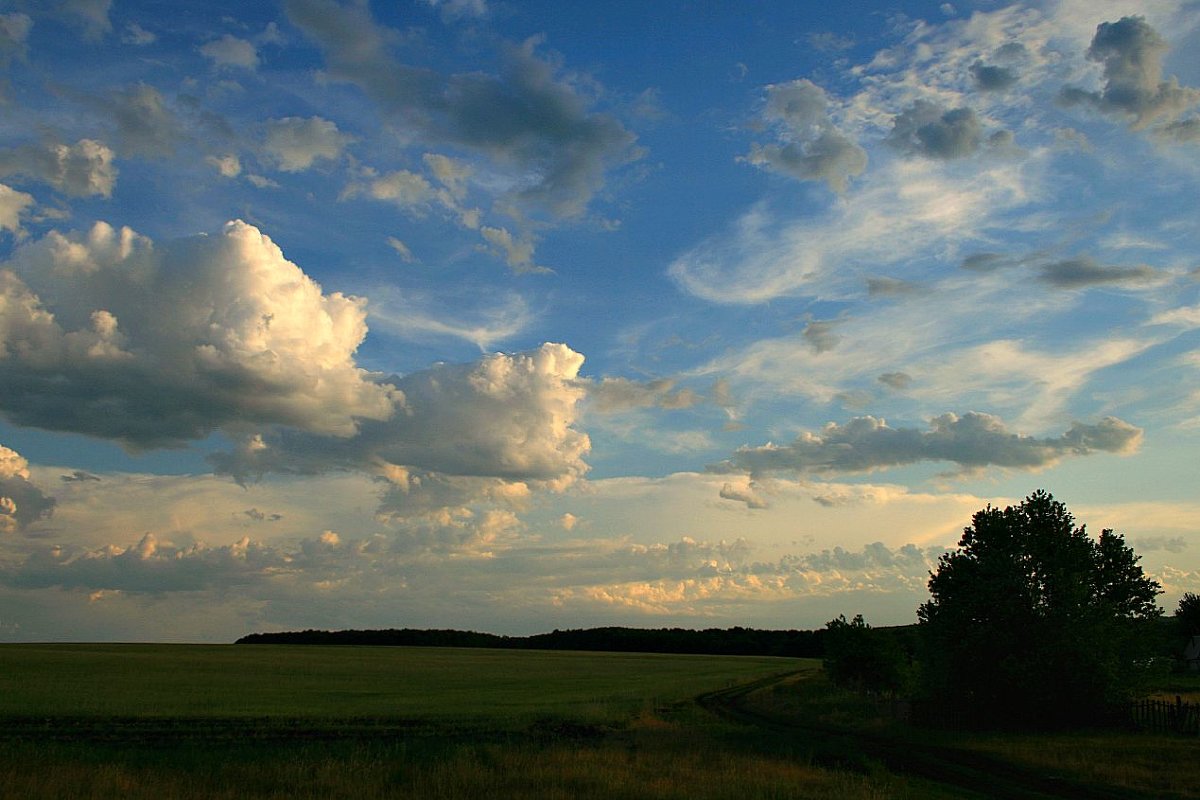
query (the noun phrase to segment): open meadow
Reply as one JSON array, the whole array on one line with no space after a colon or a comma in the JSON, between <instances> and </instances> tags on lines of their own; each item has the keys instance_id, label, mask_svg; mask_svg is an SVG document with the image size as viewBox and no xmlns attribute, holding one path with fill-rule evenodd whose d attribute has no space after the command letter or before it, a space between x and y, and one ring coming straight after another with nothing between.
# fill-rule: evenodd
<instances>
[{"instance_id":1,"label":"open meadow","mask_svg":"<svg viewBox=\"0 0 1200 800\"><path fill-rule=\"evenodd\" d=\"M907 729L866 698L831 687L814 659L390 647L123 645L0 645L0 785L3 797L37 798L531 798L937 798L1007 796L1048 797L1196 797L1196 739L1121 733L1034 737L964 736Z\"/></svg>"}]
</instances>

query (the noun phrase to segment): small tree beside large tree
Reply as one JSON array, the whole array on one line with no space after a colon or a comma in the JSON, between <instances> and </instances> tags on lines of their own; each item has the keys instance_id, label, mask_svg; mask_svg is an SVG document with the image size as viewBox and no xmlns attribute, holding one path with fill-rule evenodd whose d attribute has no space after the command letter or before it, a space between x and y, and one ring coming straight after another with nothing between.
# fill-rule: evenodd
<instances>
[{"instance_id":1,"label":"small tree beside large tree","mask_svg":"<svg viewBox=\"0 0 1200 800\"><path fill-rule=\"evenodd\" d=\"M927 701L949 704L958 714L981 724L1024 725L1063 725L1098 721L1116 704L1128 699L1147 654L1144 644L1150 623L1162 614L1155 601L1162 588L1143 574L1136 555L1120 535L1105 529L1095 540L1050 493L1039 490L1017 505L999 509L990 506L976 513L955 550L942 556L928 586L932 597L917 610L926 650L921 661Z\"/></svg>"}]
</instances>

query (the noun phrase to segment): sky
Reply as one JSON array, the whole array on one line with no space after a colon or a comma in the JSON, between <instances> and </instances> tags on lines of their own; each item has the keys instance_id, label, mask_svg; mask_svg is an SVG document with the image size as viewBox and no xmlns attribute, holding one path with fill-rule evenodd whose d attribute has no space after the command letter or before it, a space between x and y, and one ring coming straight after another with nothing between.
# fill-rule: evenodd
<instances>
[{"instance_id":1,"label":"sky","mask_svg":"<svg viewBox=\"0 0 1200 800\"><path fill-rule=\"evenodd\" d=\"M533 0L291 0L245 4L212 0L0 0L0 641L228 641L255 630L448 627L514 634L593 626L817 628L840 613L880 625L912 623L939 555L955 545L974 511L1048 489L1094 532L1114 527L1140 555L1169 612L1200 577L1200 2L1093 0L815 3L676 0L567 3Z\"/></svg>"}]
</instances>

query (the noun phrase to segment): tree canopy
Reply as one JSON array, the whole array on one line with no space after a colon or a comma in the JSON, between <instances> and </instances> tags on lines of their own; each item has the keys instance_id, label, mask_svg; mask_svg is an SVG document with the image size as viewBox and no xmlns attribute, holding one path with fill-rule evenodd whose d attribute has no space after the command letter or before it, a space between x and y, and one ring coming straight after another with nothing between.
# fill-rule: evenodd
<instances>
[{"instance_id":1,"label":"tree canopy","mask_svg":"<svg viewBox=\"0 0 1200 800\"><path fill-rule=\"evenodd\" d=\"M1175 614L1177 627L1180 634L1187 637L1200 635L1200 596L1188 591L1180 598Z\"/></svg>"},{"instance_id":2,"label":"tree canopy","mask_svg":"<svg viewBox=\"0 0 1200 800\"><path fill-rule=\"evenodd\" d=\"M929 582L931 598L918 609L925 644L924 683L929 697L966 709L981 723L1052 724L1092 720L1128 694L1144 652L1139 646L1147 623L1162 614L1156 603L1160 585L1145 576L1136 555L1119 534L1105 529L1094 539L1050 493L1039 490L1017 505L999 509L990 506L976 513L955 550L942 556Z\"/></svg>"}]
</instances>

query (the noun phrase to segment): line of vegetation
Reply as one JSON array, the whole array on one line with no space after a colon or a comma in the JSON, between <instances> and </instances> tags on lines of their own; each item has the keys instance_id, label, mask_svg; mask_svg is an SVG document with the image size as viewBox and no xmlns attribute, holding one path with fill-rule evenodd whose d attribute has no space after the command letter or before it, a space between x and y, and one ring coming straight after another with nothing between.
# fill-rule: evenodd
<instances>
[{"instance_id":1,"label":"line of vegetation","mask_svg":"<svg viewBox=\"0 0 1200 800\"><path fill-rule=\"evenodd\" d=\"M249 634L237 640L236 644L283 644L457 647L677 654L766 656L820 658L824 652L825 630L770 630L739 627L697 630L678 628L645 629L620 627L560 630L527 636L509 636L469 631L434 629L341 630L337 631L313 630Z\"/></svg>"}]
</instances>

